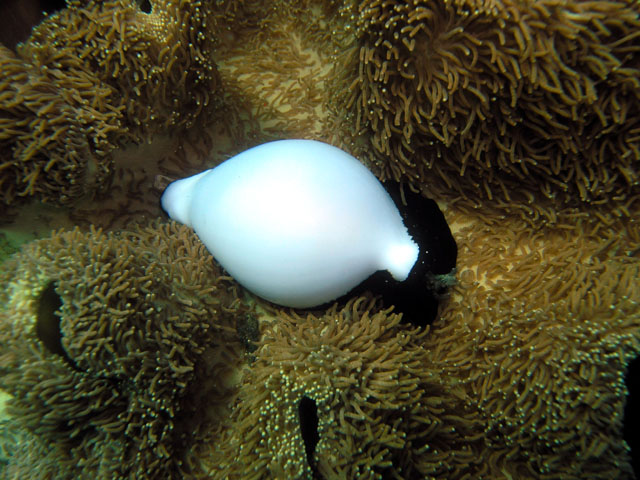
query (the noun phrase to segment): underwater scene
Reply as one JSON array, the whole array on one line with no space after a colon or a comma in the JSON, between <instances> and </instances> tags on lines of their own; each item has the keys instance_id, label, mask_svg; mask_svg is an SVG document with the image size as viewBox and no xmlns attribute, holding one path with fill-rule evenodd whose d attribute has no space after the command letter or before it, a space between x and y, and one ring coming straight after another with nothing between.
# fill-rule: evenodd
<instances>
[{"instance_id":1,"label":"underwater scene","mask_svg":"<svg viewBox=\"0 0 640 480\"><path fill-rule=\"evenodd\" d=\"M615 480L640 478L640 73L640 2L633 0L3 0L0 4L0 479L235 479L366 480L479 479Z\"/></svg>"}]
</instances>

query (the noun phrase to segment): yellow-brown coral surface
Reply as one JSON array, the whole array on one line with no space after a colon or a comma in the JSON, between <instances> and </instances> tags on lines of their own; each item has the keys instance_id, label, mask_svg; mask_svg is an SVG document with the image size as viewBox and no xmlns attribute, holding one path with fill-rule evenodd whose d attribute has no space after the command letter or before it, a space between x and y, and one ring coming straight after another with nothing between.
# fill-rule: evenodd
<instances>
[{"instance_id":1,"label":"yellow-brown coral surface","mask_svg":"<svg viewBox=\"0 0 640 480\"><path fill-rule=\"evenodd\" d=\"M622 420L626 390L623 376L629 362L640 353L640 260L629 252L640 247L640 233L636 223L625 236L602 234L585 224L585 231L557 230L531 237L526 222L516 220L501 227L474 220L455 233L460 247L459 282L441 315L425 333L399 324L397 316L380 310L363 298L318 316L299 317L281 313L267 326L232 416L233 423L214 453L212 478L527 478L607 479L632 477L627 446L622 439ZM313 399L317 407L319 441L311 463L306 459L298 409L302 397Z\"/></svg>"},{"instance_id":2,"label":"yellow-brown coral surface","mask_svg":"<svg viewBox=\"0 0 640 480\"><path fill-rule=\"evenodd\" d=\"M236 300L235 289L187 227L169 224L107 235L97 230L57 232L50 237L31 244L3 268L1 280L3 307L0 311L0 332L3 348L0 358L0 386L12 396L8 406L11 428L18 437L4 475L9 478L175 478L198 474L196 449L209 434L207 430L223 416L230 391L228 379L237 364L242 347L235 333L235 324L244 313Z\"/></svg>"},{"instance_id":3,"label":"yellow-brown coral surface","mask_svg":"<svg viewBox=\"0 0 640 480\"><path fill-rule=\"evenodd\" d=\"M638 64L640 19L638 3L632 0L595 2L543 0L531 1L443 1L395 0L383 2L367 0L355 3L345 10L357 33L344 74L353 78L353 83L345 93L344 104L349 110L347 131L362 132L382 176L406 180L474 198L489 199L496 206L531 216L531 208L541 212L551 220L563 209L582 204L616 203L616 210L628 214L631 202L637 205L640 172L640 68Z\"/></svg>"},{"instance_id":4,"label":"yellow-brown coral surface","mask_svg":"<svg viewBox=\"0 0 640 480\"><path fill-rule=\"evenodd\" d=\"M624 375L629 363L640 353L640 259L638 255L640 232L638 222L632 221L603 231L597 221L534 232L522 221L510 221L501 225L474 220L455 235L459 246L459 283L453 290L451 298L424 343L434 368L461 381L478 406L483 421L485 478L634 478L629 465L628 449L621 437L626 390Z\"/></svg>"},{"instance_id":5,"label":"yellow-brown coral surface","mask_svg":"<svg viewBox=\"0 0 640 480\"><path fill-rule=\"evenodd\" d=\"M280 314L265 330L255 361L245 379L230 427L216 446L211 463L216 466L211 472L214 478L260 479L273 478L313 478L314 472L322 478L423 478L427 476L457 477L477 471L480 460L482 426L474 400L457 385L457 381L429 367L429 352L423 348L426 333L400 324L399 316L374 308L370 299L357 298L338 311L335 306L321 316ZM319 441L311 458L307 459L300 427L304 413L299 413L300 403L306 396L317 408Z\"/></svg>"},{"instance_id":6,"label":"yellow-brown coral surface","mask_svg":"<svg viewBox=\"0 0 640 480\"><path fill-rule=\"evenodd\" d=\"M34 29L30 38L14 52L0 45L0 205L3 209L23 198L34 197L51 203L65 204L107 188L113 172L113 150L128 143L148 140L157 132L178 133L193 125L196 119L205 122L213 107L219 79L211 55L213 44L211 37L204 34L206 23L203 2L152 0L150 12L146 13L133 1L123 0L96 1L74 0L64 9L50 16Z\"/></svg>"},{"instance_id":7,"label":"yellow-brown coral surface","mask_svg":"<svg viewBox=\"0 0 640 480\"><path fill-rule=\"evenodd\" d=\"M128 476L145 470L189 477L204 458L207 478L582 479L634 479L622 430L627 365L640 353L640 206L638 200L640 3L631 1L364 1L247 0L210 2L199 20L215 50L200 49L202 65L215 65L210 101L224 112L224 121L208 126L179 107L162 121L185 121L184 147L157 159L163 174L184 177L258 143L274 138L301 137L330 141L358 156L380 176L399 179L440 202L459 247L457 283L429 329L413 329L378 299L364 297L317 312L291 312L262 304L266 314L248 318L210 257L176 225L153 227L161 243L184 242L167 268L183 293L172 297L164 275L147 276L146 270L158 271L162 247L127 261L135 235L67 232L36 244L3 268L4 283L23 287L6 292L1 337L10 347L2 357L1 383L13 394L13 423L0 425L1 473L24 472L27 464L38 464L45 475L55 475L59 456L63 472ZM157 306L175 313L162 323L178 329L186 353L215 331L214 348L189 357L197 379L199 364L223 384L180 381L160 356L143 364L140 379L127 377L139 357L113 348L136 340L78 322L77 335L61 321L62 343L44 343L34 330L34 306L42 305L51 282L85 289L92 301L82 307L98 309L103 297L126 301L104 313L106 319L135 316ZM112 114L121 117L122 135L137 140L160 130L145 113L157 99L147 96ZM183 408L201 447L188 456L179 447L166 457L163 438L184 439L164 424L184 425L184 417L142 417L165 408ZM106 216L74 211L77 222L110 225L135 219L139 211L128 206L133 193L116 187ZM165 145L156 139L155 149L125 152L137 186L152 184L159 167L147 155ZM68 18L76 22L101 8L118 18L127 11L150 21L133 2L74 3ZM311 452L301 427L309 413L300 403L317 409L317 444ZM101 376L83 375L82 368L117 372L123 382L103 389ZM20 86L22 60L8 50L2 60L15 77L8 84ZM150 2L171 12L161 20L170 25L191 2ZM130 290L139 277L154 300L137 310L127 306L144 301ZM19 264L28 272L67 271L48 283L30 272L20 284ZM136 86L128 76L110 79L110 88L127 92ZM220 393L201 419L190 414L207 403L199 394ZM43 257L42 248L62 244L61 251L78 260L66 265L53 250ZM217 290L200 297L209 274L190 275L190 269L212 273ZM78 410L68 379L77 379L86 410ZM135 197L145 212L158 211L157 197ZM85 252L108 244L115 254L105 260ZM172 79L159 74L154 92L173 88ZM52 428L63 412L73 419L66 429ZM189 54L176 46L176 61L190 66ZM151 344L173 359L163 336ZM119 36L101 37L107 50L119 44ZM248 356L238 356L239 343L257 349ZM153 397L136 389L153 381ZM62 299L75 295L59 288L53 292ZM30 391L54 400L45 406ZM176 391L191 401L176 404ZM259 328L242 330L259 317ZM16 372L32 371L19 382ZM112 411L125 412L113 423Z\"/></svg>"}]
</instances>

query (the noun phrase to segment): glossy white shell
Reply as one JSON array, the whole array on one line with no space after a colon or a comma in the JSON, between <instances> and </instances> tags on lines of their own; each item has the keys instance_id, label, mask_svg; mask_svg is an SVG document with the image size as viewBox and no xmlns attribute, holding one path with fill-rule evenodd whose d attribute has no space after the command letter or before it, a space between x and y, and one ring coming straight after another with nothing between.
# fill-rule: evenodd
<instances>
[{"instance_id":1,"label":"glossy white shell","mask_svg":"<svg viewBox=\"0 0 640 480\"><path fill-rule=\"evenodd\" d=\"M321 142L306 140L281 140L254 147L224 162L215 168L169 184L162 197L162 206L172 219L191 226L207 248L224 268L241 284L256 294L278 304L295 307L311 307L334 299L346 293L377 270L387 270L400 282L407 277L418 256L418 247L408 234L396 206L375 176L352 156L337 148Z\"/></svg>"}]
</instances>

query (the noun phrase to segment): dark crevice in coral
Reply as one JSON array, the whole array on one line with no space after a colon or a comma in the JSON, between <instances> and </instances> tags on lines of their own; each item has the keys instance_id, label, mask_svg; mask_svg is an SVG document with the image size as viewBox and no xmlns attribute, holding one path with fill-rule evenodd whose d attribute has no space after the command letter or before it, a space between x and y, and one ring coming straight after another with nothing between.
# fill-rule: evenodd
<instances>
[{"instance_id":1,"label":"dark crevice in coral","mask_svg":"<svg viewBox=\"0 0 640 480\"><path fill-rule=\"evenodd\" d=\"M315 449L319 440L317 406L315 401L307 396L303 396L298 403L298 412L301 435L304 442L307 461L314 474L314 478L321 478L317 471L314 457Z\"/></svg>"},{"instance_id":2,"label":"dark crevice in coral","mask_svg":"<svg viewBox=\"0 0 640 480\"><path fill-rule=\"evenodd\" d=\"M455 283L457 252L457 246L444 216L435 201L394 182L388 181L383 185L398 208L409 233L413 239L419 246L419 256L407 279L401 282L397 281L386 271L378 271L346 295L339 300L345 300L369 291L381 297L385 307L394 306L394 311L403 314L403 322L422 327L431 324L437 315L439 304L446 296L448 288Z\"/></svg>"},{"instance_id":3,"label":"dark crevice in coral","mask_svg":"<svg viewBox=\"0 0 640 480\"><path fill-rule=\"evenodd\" d=\"M67 7L67 0L40 0L36 2L40 5L41 11L46 15L50 15Z\"/></svg>"},{"instance_id":4,"label":"dark crevice in coral","mask_svg":"<svg viewBox=\"0 0 640 480\"><path fill-rule=\"evenodd\" d=\"M7 0L0 2L0 43L11 49L15 50L17 44L26 41L30 34L32 29L42 21L47 16L66 7L66 0Z\"/></svg>"},{"instance_id":5,"label":"dark crevice in coral","mask_svg":"<svg viewBox=\"0 0 640 480\"><path fill-rule=\"evenodd\" d=\"M58 312L62 305L62 300L56 291L55 281L51 281L43 290L40 294L37 303L36 333L38 338L50 352L61 356L71 365L75 368L75 364L68 355L61 342L62 334L60 328L60 315Z\"/></svg>"},{"instance_id":6,"label":"dark crevice in coral","mask_svg":"<svg viewBox=\"0 0 640 480\"><path fill-rule=\"evenodd\" d=\"M630 454L632 467L636 478L640 478L640 413L638 406L640 403L640 356L630 362L625 377L625 381L628 391L624 412L623 428L623 432L624 439L631 449Z\"/></svg>"},{"instance_id":7,"label":"dark crevice in coral","mask_svg":"<svg viewBox=\"0 0 640 480\"><path fill-rule=\"evenodd\" d=\"M139 3L140 10L144 13L149 14L152 12L152 6L149 0L140 0Z\"/></svg>"}]
</instances>

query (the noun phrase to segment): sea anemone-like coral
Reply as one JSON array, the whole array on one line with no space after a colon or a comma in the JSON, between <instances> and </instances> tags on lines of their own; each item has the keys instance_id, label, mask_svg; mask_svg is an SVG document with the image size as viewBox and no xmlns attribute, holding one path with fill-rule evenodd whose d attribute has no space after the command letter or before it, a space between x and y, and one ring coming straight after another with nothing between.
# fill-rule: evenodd
<instances>
[{"instance_id":1,"label":"sea anemone-like coral","mask_svg":"<svg viewBox=\"0 0 640 480\"><path fill-rule=\"evenodd\" d=\"M334 306L322 315L290 315L282 312L264 329L254 361L244 379L239 399L231 418L231 424L216 444L210 460L212 478L264 479L271 478L345 478L457 478L463 472L473 473L477 467L478 450L482 429L474 402L450 379L429 368L428 353L422 346L426 332L400 324L400 316L376 307L370 298L359 297L340 309Z\"/></svg>"},{"instance_id":2,"label":"sea anemone-like coral","mask_svg":"<svg viewBox=\"0 0 640 480\"><path fill-rule=\"evenodd\" d=\"M229 424L224 423L207 461L211 478L453 478L539 478L633 478L628 448L621 435L626 392L624 376L629 364L640 352L640 289L636 281L640 273L640 232L635 224L624 224L627 233L622 235L600 230L596 221L574 229L559 229L531 237L527 221L513 220L498 228L448 210L447 214L465 222L455 230L460 247L459 282L437 320L424 331L400 323L400 317L367 298L352 299L347 305L304 316L276 310L262 322L262 334L253 362L249 362Z\"/></svg>"},{"instance_id":3,"label":"sea anemone-like coral","mask_svg":"<svg viewBox=\"0 0 640 480\"><path fill-rule=\"evenodd\" d=\"M596 221L572 229L560 229L531 237L527 222L515 219L498 228L448 210L447 214L466 223L455 231L461 250L459 261L459 282L437 321L424 332L399 323L400 318L365 298L354 299L341 309L335 306L322 314L292 315L278 310L264 325L254 362L249 364L233 414L208 460L212 478L486 478L633 478L626 444L622 438L622 421L626 392L624 376L630 361L640 353L640 291L635 280L640 274L637 254L640 238L636 223L624 224L626 235L600 230Z\"/></svg>"},{"instance_id":4,"label":"sea anemone-like coral","mask_svg":"<svg viewBox=\"0 0 640 480\"><path fill-rule=\"evenodd\" d=\"M354 28L356 39L344 72L341 105L348 110L343 131L352 133L364 156L371 156L381 176L408 181L443 196L469 198L475 204L487 200L505 210L554 221L560 208L616 202L615 215L629 215L631 201L638 203L640 172L640 74L639 53L640 7L636 1L571 2L537 1L366 1L348 2L343 11L347 24Z\"/></svg>"},{"instance_id":5,"label":"sea anemone-like coral","mask_svg":"<svg viewBox=\"0 0 640 480\"><path fill-rule=\"evenodd\" d=\"M22 439L13 449L5 469L11 479L29 474L42 478L180 478L198 472L197 447L209 434L210 427L224 417L232 388L232 376L244 349L235 329L246 310L237 300L234 283L222 274L200 242L186 228L171 224L161 224L108 235L97 230L56 232L51 237L30 244L2 268L0 327L3 349L0 359L0 387L12 396L8 403L9 425Z\"/></svg>"},{"instance_id":6,"label":"sea anemone-like coral","mask_svg":"<svg viewBox=\"0 0 640 480\"><path fill-rule=\"evenodd\" d=\"M640 276L640 231L637 221L620 222L611 229L602 229L597 219L569 227L541 230L533 234L526 221L512 219L499 225L449 213L467 224L454 234L459 247L458 268L459 284L454 287L451 298L423 342L431 368L460 381L463 388L478 404L478 410L484 422L486 478L588 478L592 479L633 478L628 449L622 434L626 397L625 374L630 362L640 354L640 287L636 279Z\"/></svg>"},{"instance_id":7,"label":"sea anemone-like coral","mask_svg":"<svg viewBox=\"0 0 640 480\"><path fill-rule=\"evenodd\" d=\"M162 166L164 174L181 176L272 137L303 136L330 141L357 155L383 177L395 177L439 201L459 247L457 282L435 321L424 331L401 323L399 316L368 295L322 311L293 313L265 305L266 315L246 317L228 279L212 264L206 264L188 229L173 226L110 235L66 232L30 246L4 269L0 333L7 346L0 356L0 385L12 393L10 422L0 423L0 472L56 477L179 476L202 473L210 478L323 478L632 479L629 450L622 433L628 365L640 353L640 239L637 176L638 4L630 2L398 2L279 0L272 3L215 1L215 14L206 13L206 33L220 45L211 56L223 83L230 120L214 132L196 124L188 137L206 139ZM110 216L85 215L83 222L131 221L140 212L126 207L110 208ZM177 376L165 360L176 355L194 370ZM110 329L103 318L122 319L128 330ZM134 277L150 282L143 295L136 294ZM177 297L170 296L163 270L169 271ZM147 126L128 124L134 135L144 136ZM150 185L149 170L134 179L137 184ZM141 149L130 152L131 164L149 152ZM103 242L123 250L111 256ZM100 311L102 299L118 303ZM210 401L203 418L193 414ZM194 281L189 271L207 272ZM87 287L70 277L90 279ZM152 265L150 278L140 265ZM157 209L155 198L143 207ZM218 289L207 295L208 281Z\"/></svg>"},{"instance_id":8,"label":"sea anemone-like coral","mask_svg":"<svg viewBox=\"0 0 640 480\"><path fill-rule=\"evenodd\" d=\"M35 28L27 42L19 46L16 53L0 45L0 127L0 169L1 203L5 208L23 198L34 197L54 204L67 204L85 194L92 194L108 187L113 170L112 151L124 144L149 140L155 133L171 131L177 133L194 125L196 119L205 123L217 106L215 96L220 86L217 72L211 57L214 40L205 34L206 18L203 2L151 0L150 11L142 11L136 2L125 0L103 1L71 1L65 9L51 15Z\"/></svg>"}]
</instances>

